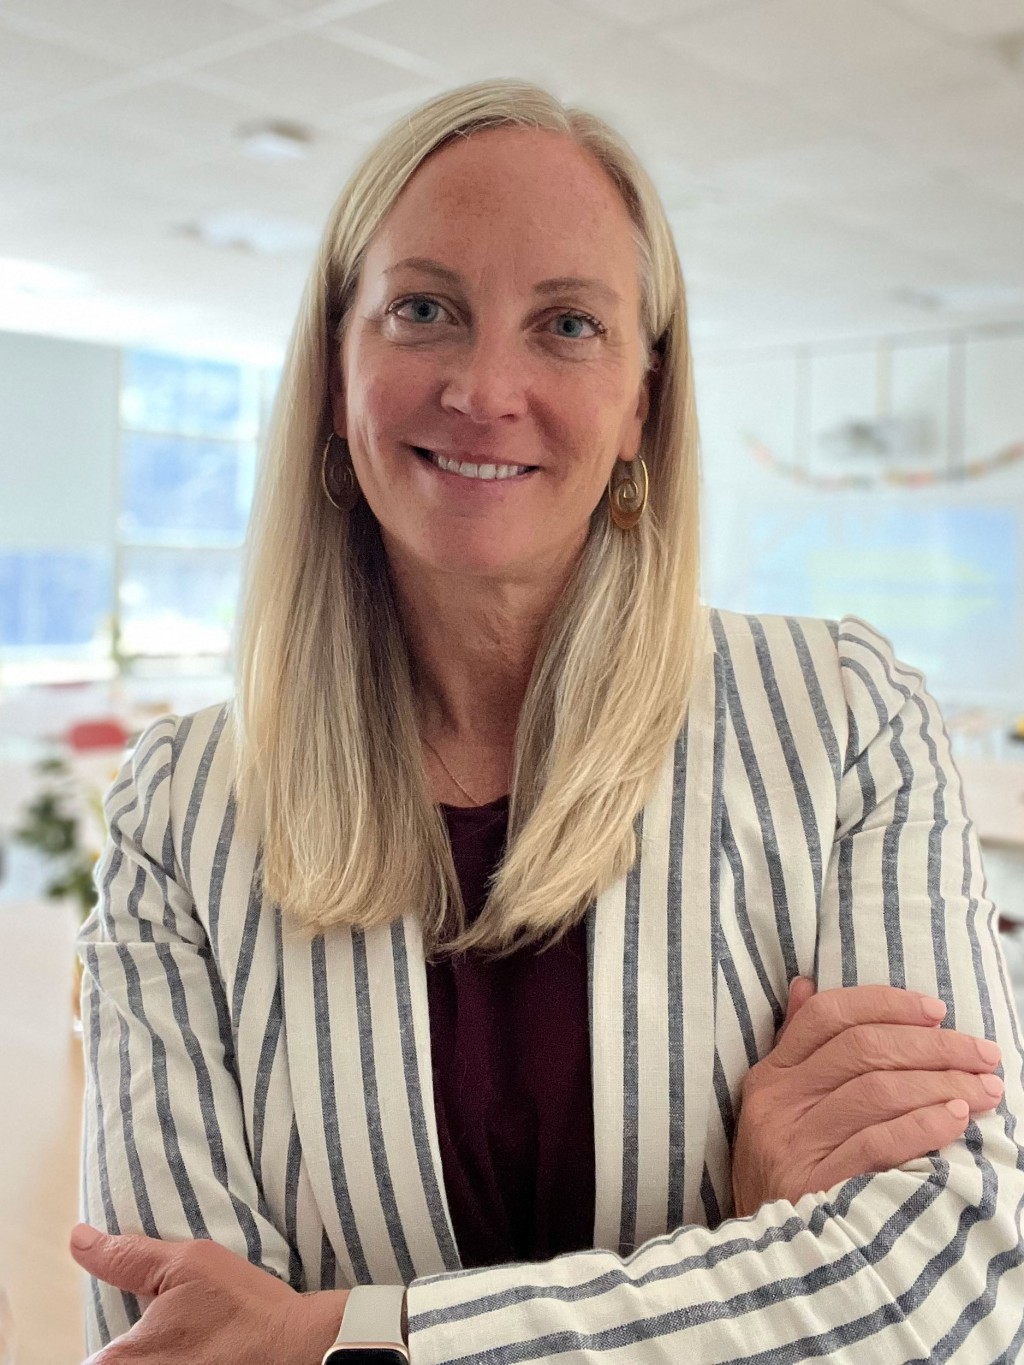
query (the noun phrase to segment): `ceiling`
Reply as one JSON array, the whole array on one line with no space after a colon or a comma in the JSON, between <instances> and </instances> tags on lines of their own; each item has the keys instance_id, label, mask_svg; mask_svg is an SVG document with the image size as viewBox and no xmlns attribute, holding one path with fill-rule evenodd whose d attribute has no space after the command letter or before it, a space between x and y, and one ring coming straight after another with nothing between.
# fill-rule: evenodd
<instances>
[{"instance_id":1,"label":"ceiling","mask_svg":"<svg viewBox=\"0 0 1024 1365\"><path fill-rule=\"evenodd\" d=\"M316 238L336 193L366 148L394 118L444 88L489 75L524 75L603 115L628 136L655 176L672 220L689 288L694 345L698 352L1024 320L1024 0L393 0L0 0L0 328L204 352L274 363L285 343ZM238 130L267 119L306 125L313 137L305 159L262 161L245 154ZM196 233L202 222L221 244Z\"/></svg>"}]
</instances>

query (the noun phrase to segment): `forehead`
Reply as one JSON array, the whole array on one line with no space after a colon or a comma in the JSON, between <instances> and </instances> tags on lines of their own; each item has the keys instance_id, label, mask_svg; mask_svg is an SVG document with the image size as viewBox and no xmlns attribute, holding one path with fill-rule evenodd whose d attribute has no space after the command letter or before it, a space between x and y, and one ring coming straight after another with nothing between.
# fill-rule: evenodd
<instances>
[{"instance_id":1,"label":"forehead","mask_svg":"<svg viewBox=\"0 0 1024 1365\"><path fill-rule=\"evenodd\" d=\"M599 275L634 297L637 291L637 254L630 214L614 182L595 157L563 134L531 129L499 128L452 140L426 159L406 184L372 240L365 264L385 268L391 261L408 255L432 257L466 273L511 266L529 276Z\"/></svg>"}]
</instances>

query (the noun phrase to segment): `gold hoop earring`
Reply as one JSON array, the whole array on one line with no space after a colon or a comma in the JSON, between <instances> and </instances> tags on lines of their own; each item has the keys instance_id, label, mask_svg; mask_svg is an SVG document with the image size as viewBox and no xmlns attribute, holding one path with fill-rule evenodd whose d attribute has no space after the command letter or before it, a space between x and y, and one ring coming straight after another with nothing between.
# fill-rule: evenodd
<instances>
[{"instance_id":1,"label":"gold hoop earring","mask_svg":"<svg viewBox=\"0 0 1024 1365\"><path fill-rule=\"evenodd\" d=\"M352 512L358 503L361 491L356 478L347 442L333 431L323 450L321 466L321 484L326 497L339 512ZM332 445L337 440L342 450L332 451Z\"/></svg>"},{"instance_id":2,"label":"gold hoop earring","mask_svg":"<svg viewBox=\"0 0 1024 1365\"><path fill-rule=\"evenodd\" d=\"M638 456L629 463L630 469L626 476L616 484L614 470L608 485L609 517L617 527L627 531L636 527L644 515L649 496L649 479L646 465L642 457ZM639 465L642 478L642 490L633 470L634 465Z\"/></svg>"}]
</instances>

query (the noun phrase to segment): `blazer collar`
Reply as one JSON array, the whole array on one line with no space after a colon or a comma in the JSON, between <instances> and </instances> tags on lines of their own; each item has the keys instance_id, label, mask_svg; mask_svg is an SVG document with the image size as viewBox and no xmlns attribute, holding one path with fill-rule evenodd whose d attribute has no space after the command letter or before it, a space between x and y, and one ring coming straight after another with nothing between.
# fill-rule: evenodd
<instances>
[{"instance_id":1,"label":"blazer collar","mask_svg":"<svg viewBox=\"0 0 1024 1365\"><path fill-rule=\"evenodd\" d=\"M638 855L627 876L600 896L591 917L591 1027L596 1153L595 1245L627 1255L644 1242L688 1222L703 1222L704 1148L713 1088L722 779L726 700L718 658L709 639L703 649L684 729L664 764L654 789L637 822Z\"/></svg>"}]
</instances>

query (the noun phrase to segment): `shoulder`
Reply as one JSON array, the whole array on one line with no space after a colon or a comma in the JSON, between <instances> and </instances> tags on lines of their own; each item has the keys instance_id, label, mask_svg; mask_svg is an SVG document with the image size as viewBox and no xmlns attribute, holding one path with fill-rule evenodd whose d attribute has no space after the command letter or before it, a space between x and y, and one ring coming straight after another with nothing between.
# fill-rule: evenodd
<instances>
[{"instance_id":1,"label":"shoulder","mask_svg":"<svg viewBox=\"0 0 1024 1365\"><path fill-rule=\"evenodd\" d=\"M908 721L921 729L922 734L931 729L937 731L944 728L936 702L927 691L923 672L898 659L890 641L867 622L852 616L840 621L837 645L844 694L854 737L859 736L864 747L875 737L901 731Z\"/></svg>"},{"instance_id":2,"label":"shoulder","mask_svg":"<svg viewBox=\"0 0 1024 1365\"><path fill-rule=\"evenodd\" d=\"M830 723L840 733L852 728L862 736L884 729L903 708L934 706L926 691L922 673L898 659L890 640L873 625L852 614L832 619L709 610L709 619L717 662L727 695L739 703L750 697L766 698L775 716L813 714L819 729Z\"/></svg>"},{"instance_id":3,"label":"shoulder","mask_svg":"<svg viewBox=\"0 0 1024 1365\"><path fill-rule=\"evenodd\" d=\"M711 608L709 612L709 623L720 670L730 692L768 689L770 693L785 695L794 688L803 693L808 687L829 697L839 690L839 642L848 618L838 621L821 618L768 614L740 613Z\"/></svg>"},{"instance_id":4,"label":"shoulder","mask_svg":"<svg viewBox=\"0 0 1024 1365\"><path fill-rule=\"evenodd\" d=\"M799 646L801 640L805 640L817 648L830 648L834 654L841 623L830 619L790 615L743 613L708 606L708 616L717 651L729 653L738 648L744 648L751 642L776 652L781 648L786 649Z\"/></svg>"},{"instance_id":5,"label":"shoulder","mask_svg":"<svg viewBox=\"0 0 1024 1365\"><path fill-rule=\"evenodd\" d=\"M231 780L232 703L225 700L189 713L168 713L149 722L130 746L117 779L107 796L108 803L125 792L136 798L141 795L152 801L158 789L167 808L201 805L223 787L219 804L224 805Z\"/></svg>"},{"instance_id":6,"label":"shoulder","mask_svg":"<svg viewBox=\"0 0 1024 1365\"><path fill-rule=\"evenodd\" d=\"M715 651L739 679L749 675L763 676L766 668L800 663L804 674L811 670L822 680L840 670L862 671L867 668L880 679L897 680L904 684L920 685L922 674L897 659L891 641L873 625L854 615L846 615L835 619L771 614L751 614L708 608L708 615Z\"/></svg>"}]
</instances>

